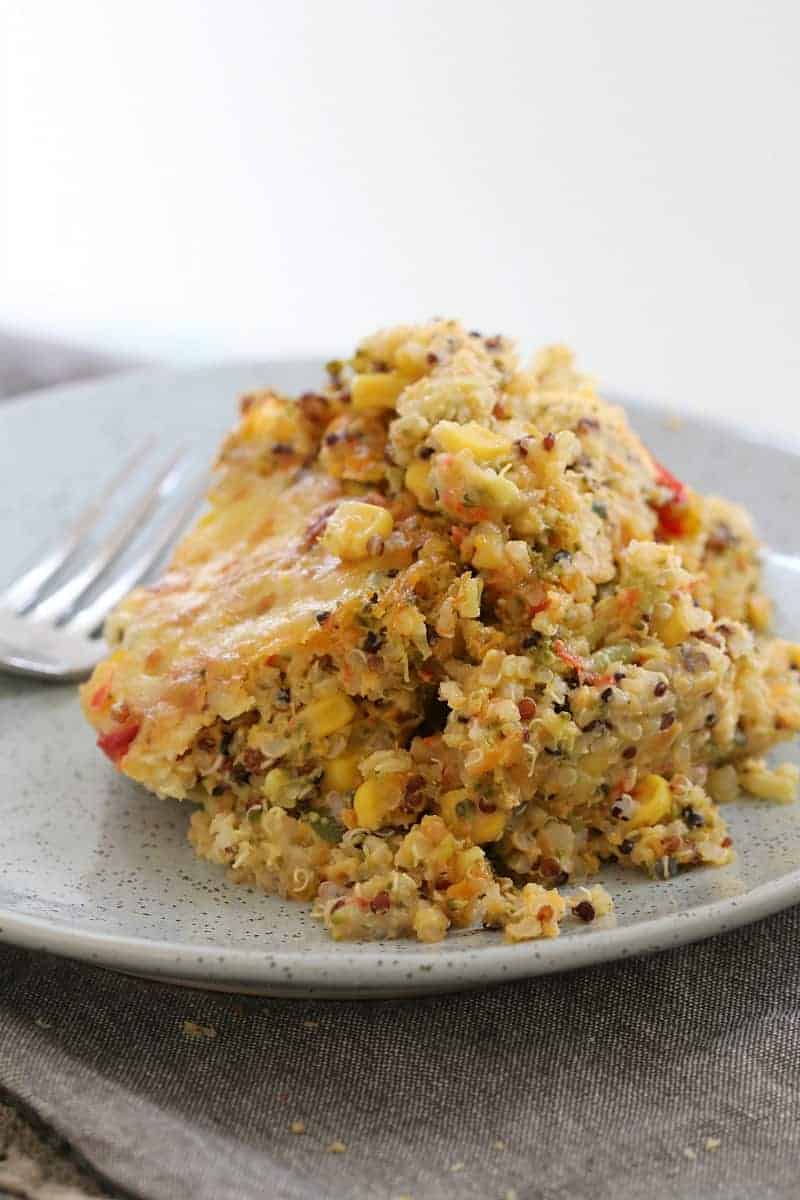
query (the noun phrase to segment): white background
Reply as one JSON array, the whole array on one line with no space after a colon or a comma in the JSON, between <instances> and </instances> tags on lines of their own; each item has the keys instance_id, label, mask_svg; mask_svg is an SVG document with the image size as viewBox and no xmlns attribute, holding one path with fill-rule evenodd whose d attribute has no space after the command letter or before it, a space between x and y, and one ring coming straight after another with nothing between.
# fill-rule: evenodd
<instances>
[{"instance_id":1,"label":"white background","mask_svg":"<svg viewBox=\"0 0 800 1200\"><path fill-rule=\"evenodd\" d=\"M460 316L471 326L519 335L526 349L547 340L568 340L585 366L610 386L772 427L795 430L800 389L800 177L798 167L800 5L793 2L434 0L327 0L263 2L244 0L20 0L3 8L7 116L0 323L175 361L345 351L372 327L441 313Z\"/></svg>"}]
</instances>

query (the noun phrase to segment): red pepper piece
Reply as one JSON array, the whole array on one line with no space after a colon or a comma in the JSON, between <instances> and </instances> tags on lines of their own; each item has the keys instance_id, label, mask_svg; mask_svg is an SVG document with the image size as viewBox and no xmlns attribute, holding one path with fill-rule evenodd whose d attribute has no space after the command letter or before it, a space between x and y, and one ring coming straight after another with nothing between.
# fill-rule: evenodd
<instances>
[{"instance_id":1,"label":"red pepper piece","mask_svg":"<svg viewBox=\"0 0 800 1200\"><path fill-rule=\"evenodd\" d=\"M664 504L656 507L658 518L658 535L663 541L682 537L686 531L685 521L688 492L687 486L657 460L653 459L657 483L671 492L671 498Z\"/></svg>"},{"instance_id":2,"label":"red pepper piece","mask_svg":"<svg viewBox=\"0 0 800 1200\"><path fill-rule=\"evenodd\" d=\"M93 709L99 709L103 707L110 696L111 690L111 681L110 678L107 682L98 687L91 697L89 706Z\"/></svg>"},{"instance_id":3,"label":"red pepper piece","mask_svg":"<svg viewBox=\"0 0 800 1200\"><path fill-rule=\"evenodd\" d=\"M579 677L583 678L586 673L586 667L584 662L579 656L568 650L561 639L556 639L553 644L553 649L556 655L578 672Z\"/></svg>"},{"instance_id":4,"label":"red pepper piece","mask_svg":"<svg viewBox=\"0 0 800 1200\"><path fill-rule=\"evenodd\" d=\"M97 740L97 745L109 758L117 766L127 753L130 746L140 730L140 721L131 720L113 730L99 736Z\"/></svg>"},{"instance_id":5,"label":"red pepper piece","mask_svg":"<svg viewBox=\"0 0 800 1200\"><path fill-rule=\"evenodd\" d=\"M604 686L613 679L613 673L607 672L601 674L591 671L583 659L578 655L568 649L561 639L556 639L553 644L553 649L556 655L563 661L576 670L580 681L591 686Z\"/></svg>"},{"instance_id":6,"label":"red pepper piece","mask_svg":"<svg viewBox=\"0 0 800 1200\"><path fill-rule=\"evenodd\" d=\"M672 495L672 499L671 503L679 503L685 501L687 497L687 490L686 485L675 476L657 460L653 459L654 465L656 469L656 482L661 486L665 487L671 491Z\"/></svg>"},{"instance_id":7,"label":"red pepper piece","mask_svg":"<svg viewBox=\"0 0 800 1200\"><path fill-rule=\"evenodd\" d=\"M663 506L657 510L658 516L658 535L663 540L681 538L685 532L685 508L671 503Z\"/></svg>"}]
</instances>

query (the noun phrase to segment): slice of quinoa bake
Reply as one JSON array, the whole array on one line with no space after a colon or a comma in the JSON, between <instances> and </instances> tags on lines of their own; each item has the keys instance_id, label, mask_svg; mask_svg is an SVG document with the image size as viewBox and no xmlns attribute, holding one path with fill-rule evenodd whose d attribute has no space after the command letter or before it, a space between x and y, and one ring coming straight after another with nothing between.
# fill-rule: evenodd
<instances>
[{"instance_id":1,"label":"slice of quinoa bake","mask_svg":"<svg viewBox=\"0 0 800 1200\"><path fill-rule=\"evenodd\" d=\"M121 771L155 793L196 802L189 836L199 856L228 867L233 879L307 902L335 938L443 937L448 928L483 922L514 940L555 935L564 915L587 921L610 911L604 888L583 886L606 860L667 877L683 866L728 863L733 848L717 803L736 793L737 780L759 794L788 799L795 789L791 769L768 770L758 756L800 728L800 648L768 636L769 604L760 589L757 544L746 512L722 499L699 496L651 457L618 408L606 405L563 348L550 348L523 370L510 342L439 322L381 332L363 342L349 362L329 364L327 385L293 400L268 390L243 397L239 424L223 445L207 512L183 540L161 582L132 592L107 623L111 653L81 690L84 708L101 747Z\"/></svg>"}]
</instances>

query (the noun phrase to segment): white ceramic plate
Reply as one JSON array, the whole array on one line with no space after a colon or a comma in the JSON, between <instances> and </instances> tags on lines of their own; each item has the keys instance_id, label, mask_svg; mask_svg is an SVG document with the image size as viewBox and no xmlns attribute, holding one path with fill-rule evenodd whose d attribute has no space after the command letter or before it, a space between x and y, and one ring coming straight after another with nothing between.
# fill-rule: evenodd
<instances>
[{"instance_id":1,"label":"white ceramic plate","mask_svg":"<svg viewBox=\"0 0 800 1200\"><path fill-rule=\"evenodd\" d=\"M800 806L783 807L743 799L726 810L739 853L734 865L688 871L663 884L619 871L605 876L618 910L615 927L571 930L553 941L507 946L498 935L480 931L460 933L433 947L411 943L335 945L299 905L290 905L226 882L220 870L196 859L185 838L189 807L157 800L116 774L97 750L81 716L74 688L0 675L0 939L136 973L203 986L281 995L380 996L482 986L661 949L728 930L800 900ZM232 423L236 394L266 382L293 392L316 384L321 370L313 362L183 372L146 373L48 391L0 407L0 540L3 574L11 578L34 549L113 471L113 465L144 433L157 431L166 449L191 436L200 462L211 458L222 432ZM679 427L655 409L632 409L633 422L660 459L693 484L743 501L754 513L771 551L767 570L782 632L800 639L800 453L687 418ZM781 754L800 762L796 746Z\"/></svg>"}]
</instances>

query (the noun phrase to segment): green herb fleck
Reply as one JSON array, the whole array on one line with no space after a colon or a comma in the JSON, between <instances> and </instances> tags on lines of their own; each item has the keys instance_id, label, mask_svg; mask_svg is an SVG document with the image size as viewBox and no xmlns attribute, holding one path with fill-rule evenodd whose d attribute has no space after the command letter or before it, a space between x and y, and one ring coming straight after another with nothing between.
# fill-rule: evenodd
<instances>
[{"instance_id":1,"label":"green herb fleck","mask_svg":"<svg viewBox=\"0 0 800 1200\"><path fill-rule=\"evenodd\" d=\"M308 815L308 820L315 833L323 840L331 844L338 844L343 836L344 830L332 816L311 811Z\"/></svg>"}]
</instances>

